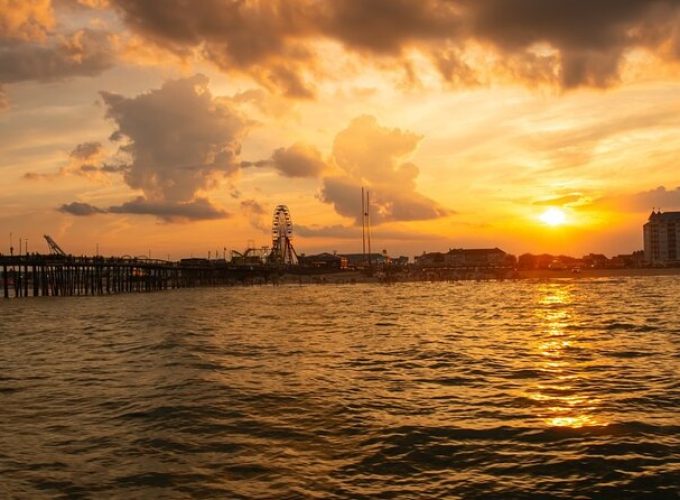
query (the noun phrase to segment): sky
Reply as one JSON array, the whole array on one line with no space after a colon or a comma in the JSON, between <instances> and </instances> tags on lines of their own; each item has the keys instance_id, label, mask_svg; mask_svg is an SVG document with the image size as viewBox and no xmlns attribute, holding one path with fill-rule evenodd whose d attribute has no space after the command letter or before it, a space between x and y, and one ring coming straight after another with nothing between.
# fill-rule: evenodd
<instances>
[{"instance_id":1,"label":"sky","mask_svg":"<svg viewBox=\"0 0 680 500\"><path fill-rule=\"evenodd\" d=\"M498 247L513 254L545 252L578 256L593 252L615 255L642 249L642 227L652 209L680 210L680 0L208 0L0 0L0 252L7 254L10 246L46 253L43 234L49 234L70 254L150 255L157 258L202 257L271 244L272 213L278 204L288 205L294 226L293 243L298 253L361 252L361 186L370 191L373 249L395 256L460 248Z\"/></svg>"}]
</instances>

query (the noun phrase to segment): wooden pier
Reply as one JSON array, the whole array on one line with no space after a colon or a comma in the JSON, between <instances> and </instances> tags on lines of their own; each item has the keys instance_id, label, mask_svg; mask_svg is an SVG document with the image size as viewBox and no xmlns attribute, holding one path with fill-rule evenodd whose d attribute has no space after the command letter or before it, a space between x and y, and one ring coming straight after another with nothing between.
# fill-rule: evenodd
<instances>
[{"instance_id":1,"label":"wooden pier","mask_svg":"<svg viewBox=\"0 0 680 500\"><path fill-rule=\"evenodd\" d=\"M32 254L17 256L0 256L0 278L3 298L12 298L46 296L91 296L138 292L152 292L180 288L227 285L258 282L269 282L278 275L279 270L270 266L233 266L224 261L209 261L195 258L189 263L133 258L82 257Z\"/></svg>"}]
</instances>

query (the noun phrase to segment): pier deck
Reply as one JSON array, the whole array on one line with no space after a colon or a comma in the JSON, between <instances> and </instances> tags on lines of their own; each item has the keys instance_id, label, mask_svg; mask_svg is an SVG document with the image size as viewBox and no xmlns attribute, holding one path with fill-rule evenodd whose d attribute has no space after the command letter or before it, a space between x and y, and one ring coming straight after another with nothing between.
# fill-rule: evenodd
<instances>
[{"instance_id":1,"label":"pier deck","mask_svg":"<svg viewBox=\"0 0 680 500\"><path fill-rule=\"evenodd\" d=\"M158 291L179 288L225 285L256 281L270 281L280 270L271 266L243 266L231 265L224 261L212 261L184 263L149 259L105 257L83 257L31 254L18 256L0 256L0 292L4 298L39 296L79 296Z\"/></svg>"}]
</instances>

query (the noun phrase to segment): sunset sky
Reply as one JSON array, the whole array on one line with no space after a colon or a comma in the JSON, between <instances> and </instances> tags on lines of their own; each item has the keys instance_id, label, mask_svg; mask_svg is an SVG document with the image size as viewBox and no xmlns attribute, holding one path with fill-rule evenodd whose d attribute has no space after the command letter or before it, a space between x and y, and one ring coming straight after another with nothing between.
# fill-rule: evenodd
<instances>
[{"instance_id":1,"label":"sunset sky","mask_svg":"<svg viewBox=\"0 0 680 500\"><path fill-rule=\"evenodd\" d=\"M109 0L0 0L0 252L9 253L9 233L28 241L29 251L48 251L41 235L49 234L70 254L122 254L177 258L271 244L271 217L276 204L288 204L294 223L294 245L299 253L361 251L361 185L372 192L374 248L397 256L462 247L499 247L511 253L626 253L642 248L642 226L653 207L680 210L680 0Z\"/></svg>"}]
</instances>

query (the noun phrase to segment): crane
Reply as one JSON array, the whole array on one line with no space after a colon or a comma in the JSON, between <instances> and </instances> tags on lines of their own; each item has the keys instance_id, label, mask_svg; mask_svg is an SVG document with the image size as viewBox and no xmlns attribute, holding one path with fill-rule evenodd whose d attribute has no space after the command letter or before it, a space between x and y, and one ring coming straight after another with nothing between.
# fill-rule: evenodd
<instances>
[{"instance_id":1,"label":"crane","mask_svg":"<svg viewBox=\"0 0 680 500\"><path fill-rule=\"evenodd\" d=\"M43 235L44 238L49 246L50 252L53 255L66 256L66 254L56 242L48 235Z\"/></svg>"}]
</instances>

